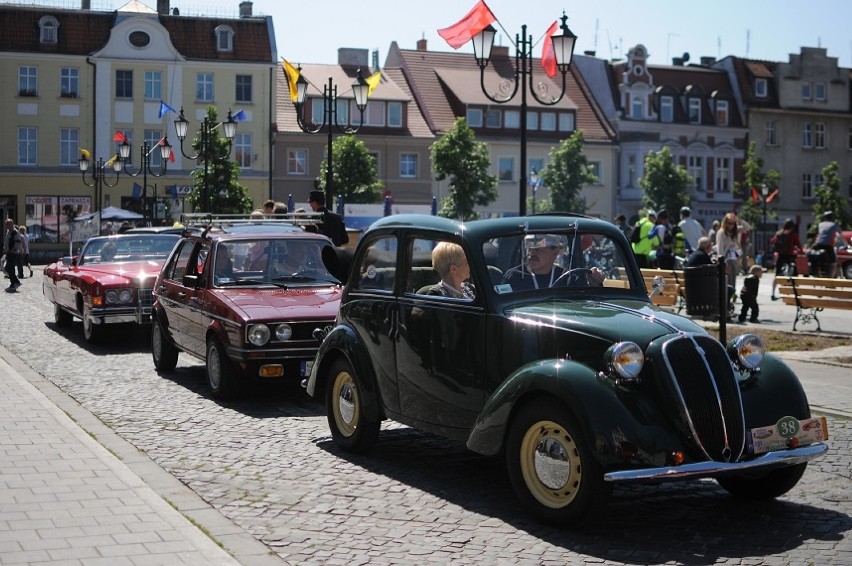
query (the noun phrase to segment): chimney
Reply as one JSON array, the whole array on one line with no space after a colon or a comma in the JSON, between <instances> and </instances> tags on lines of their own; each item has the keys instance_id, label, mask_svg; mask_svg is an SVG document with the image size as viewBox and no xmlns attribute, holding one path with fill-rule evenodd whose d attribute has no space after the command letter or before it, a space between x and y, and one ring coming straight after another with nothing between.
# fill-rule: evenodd
<instances>
[{"instance_id":1,"label":"chimney","mask_svg":"<svg viewBox=\"0 0 852 566\"><path fill-rule=\"evenodd\" d=\"M170 11L170 0L157 0L157 13L160 15L169 15Z\"/></svg>"},{"instance_id":2,"label":"chimney","mask_svg":"<svg viewBox=\"0 0 852 566\"><path fill-rule=\"evenodd\" d=\"M378 50L374 50L373 52L372 50L372 69L374 73L380 69L379 62L379 52Z\"/></svg>"},{"instance_id":3,"label":"chimney","mask_svg":"<svg viewBox=\"0 0 852 566\"><path fill-rule=\"evenodd\" d=\"M703 56L700 58L700 62L702 66L708 66L708 67L712 65L716 62L716 58L711 56Z\"/></svg>"},{"instance_id":4,"label":"chimney","mask_svg":"<svg viewBox=\"0 0 852 566\"><path fill-rule=\"evenodd\" d=\"M424 38L417 41L416 46L417 51L427 51L427 40Z\"/></svg>"},{"instance_id":5,"label":"chimney","mask_svg":"<svg viewBox=\"0 0 852 566\"><path fill-rule=\"evenodd\" d=\"M245 0L239 4L239 14L240 18L248 18L252 17L253 5L254 4L250 1Z\"/></svg>"},{"instance_id":6,"label":"chimney","mask_svg":"<svg viewBox=\"0 0 852 566\"><path fill-rule=\"evenodd\" d=\"M509 58L509 47L502 45L496 45L492 47L491 54L491 58L498 57L502 57Z\"/></svg>"},{"instance_id":7,"label":"chimney","mask_svg":"<svg viewBox=\"0 0 852 566\"><path fill-rule=\"evenodd\" d=\"M368 49L349 48L338 48L338 65L345 67L349 67L360 68L365 70L368 69L369 51Z\"/></svg>"},{"instance_id":8,"label":"chimney","mask_svg":"<svg viewBox=\"0 0 852 566\"><path fill-rule=\"evenodd\" d=\"M84 10L91 10L91 0L82 0L81 5L81 9Z\"/></svg>"},{"instance_id":9,"label":"chimney","mask_svg":"<svg viewBox=\"0 0 852 566\"><path fill-rule=\"evenodd\" d=\"M591 57L595 57L596 55L596 51L594 50L585 50L584 53L584 55Z\"/></svg>"}]
</instances>

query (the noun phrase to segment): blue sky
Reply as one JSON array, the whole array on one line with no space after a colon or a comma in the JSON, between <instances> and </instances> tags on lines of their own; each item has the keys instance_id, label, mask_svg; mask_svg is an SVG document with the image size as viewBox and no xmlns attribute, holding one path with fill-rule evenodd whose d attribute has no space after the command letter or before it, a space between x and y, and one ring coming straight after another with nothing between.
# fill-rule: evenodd
<instances>
[{"instance_id":1,"label":"blue sky","mask_svg":"<svg viewBox=\"0 0 852 566\"><path fill-rule=\"evenodd\" d=\"M631 46L641 42L649 49L651 64L667 64L674 57L689 53L691 62L698 62L701 56L737 56L786 62L790 53L798 53L801 46L823 47L845 67L852 67L852 2L844 0L716 0L709 2L684 2L680 0L647 0L643 2L629 2L625 0L485 0L511 38L502 34L502 44L508 44L525 23L535 42L564 9L569 18L569 26L579 38L576 53L594 49L601 58L624 57ZM393 40L403 48L414 49L419 38L426 37L430 50L452 51L435 30L455 23L475 4L475 0L326 0L320 1L254 0L253 13L274 16L278 54L295 63L336 63L338 47L377 49L382 64ZM186 14L237 15L239 0L170 0ZM115 9L127 0L92 0L94 8ZM154 8L157 0L141 0ZM472 52L468 45L459 51Z\"/></svg>"}]
</instances>

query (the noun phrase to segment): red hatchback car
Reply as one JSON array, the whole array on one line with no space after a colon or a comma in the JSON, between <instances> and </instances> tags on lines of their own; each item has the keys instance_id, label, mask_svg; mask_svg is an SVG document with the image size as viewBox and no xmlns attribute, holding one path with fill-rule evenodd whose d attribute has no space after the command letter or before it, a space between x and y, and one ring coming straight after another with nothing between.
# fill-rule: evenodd
<instances>
[{"instance_id":1,"label":"red hatchback car","mask_svg":"<svg viewBox=\"0 0 852 566\"><path fill-rule=\"evenodd\" d=\"M243 381L254 378L300 380L308 375L324 333L333 325L338 311L342 290L340 282L323 264L323 256L334 255L334 249L328 237L305 231L292 224L285 222L218 228L182 239L169 257L155 284L152 320L152 353L154 365L159 372L169 372L175 369L179 353L184 352L205 362L208 383L214 397L227 398L237 394Z\"/></svg>"}]
</instances>

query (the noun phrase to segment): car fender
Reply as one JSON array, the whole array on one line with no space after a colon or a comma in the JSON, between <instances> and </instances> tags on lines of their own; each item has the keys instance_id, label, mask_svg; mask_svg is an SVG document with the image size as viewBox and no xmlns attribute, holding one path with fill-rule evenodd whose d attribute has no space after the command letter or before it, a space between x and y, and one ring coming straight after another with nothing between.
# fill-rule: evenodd
<instances>
[{"instance_id":1,"label":"car fender","mask_svg":"<svg viewBox=\"0 0 852 566\"><path fill-rule=\"evenodd\" d=\"M747 429L775 424L782 417L791 416L802 420L811 416L806 394L799 380L791 368L775 355L767 354L761 363L759 373L744 382L741 391Z\"/></svg>"},{"instance_id":2,"label":"car fender","mask_svg":"<svg viewBox=\"0 0 852 566\"><path fill-rule=\"evenodd\" d=\"M614 430L633 430L639 426L619 399L610 382L600 377L594 369L577 362L561 360L541 360L522 367L504 381L501 385L487 400L467 441L468 448L475 452L486 455L494 455L501 451L512 416L523 404L532 399L545 396L555 398L564 404L581 429L586 441L603 464L609 461L604 455L615 452L607 446Z\"/></svg>"},{"instance_id":3,"label":"car fender","mask_svg":"<svg viewBox=\"0 0 852 566\"><path fill-rule=\"evenodd\" d=\"M381 408L380 396L372 363L365 347L356 332L348 326L339 325L333 328L324 339L319 349L306 386L306 390L309 395L317 400L324 401L325 391L330 378L327 374L332 363L342 356L347 360L358 377L359 382L364 388L366 394L362 405L366 415L372 419L383 419L383 412Z\"/></svg>"}]
</instances>

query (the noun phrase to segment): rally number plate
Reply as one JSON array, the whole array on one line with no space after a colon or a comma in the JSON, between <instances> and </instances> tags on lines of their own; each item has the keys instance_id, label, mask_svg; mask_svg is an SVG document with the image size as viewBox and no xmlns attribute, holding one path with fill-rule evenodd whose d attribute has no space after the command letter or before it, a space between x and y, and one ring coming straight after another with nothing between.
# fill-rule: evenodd
<instances>
[{"instance_id":1,"label":"rally number plate","mask_svg":"<svg viewBox=\"0 0 852 566\"><path fill-rule=\"evenodd\" d=\"M749 452L756 455L772 451L780 450L822 442L828 439L828 429L825 417L814 417L803 420L799 420L792 417L783 417L776 424L768 426L751 429L748 435Z\"/></svg>"}]
</instances>

